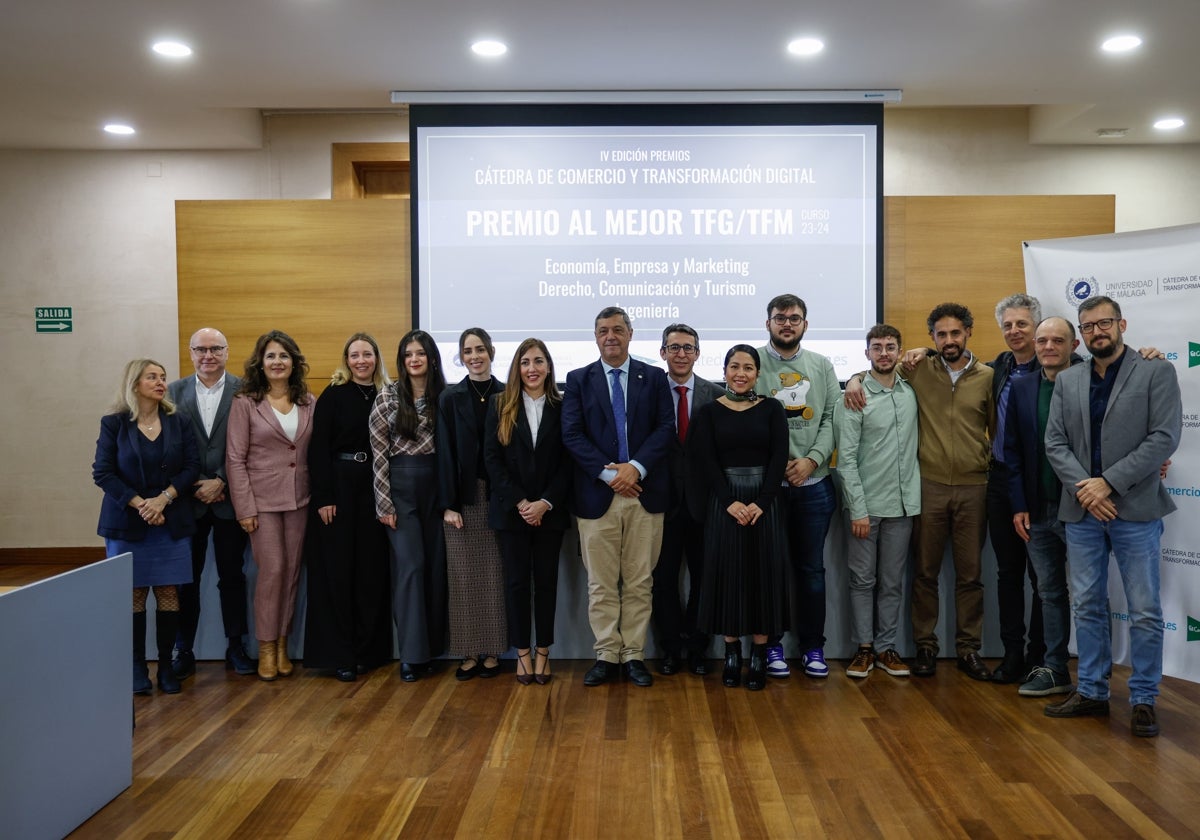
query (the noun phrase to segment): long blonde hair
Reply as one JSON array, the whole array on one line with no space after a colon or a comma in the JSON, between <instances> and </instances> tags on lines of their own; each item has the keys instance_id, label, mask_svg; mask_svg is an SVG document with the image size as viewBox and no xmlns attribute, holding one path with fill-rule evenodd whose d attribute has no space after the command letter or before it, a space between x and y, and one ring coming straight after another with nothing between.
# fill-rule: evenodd
<instances>
[{"instance_id":1,"label":"long blonde hair","mask_svg":"<svg viewBox=\"0 0 1200 840\"><path fill-rule=\"evenodd\" d=\"M122 376L121 385L112 408L112 413L119 414L127 413L130 420L137 420L139 409L136 391L137 384L147 367L154 365L166 372L165 366L155 360L147 358L138 358L132 360L126 365ZM168 394L164 396L159 406L169 415L175 413L175 404Z\"/></svg>"},{"instance_id":2,"label":"long blonde hair","mask_svg":"<svg viewBox=\"0 0 1200 840\"><path fill-rule=\"evenodd\" d=\"M510 445L523 395L523 389L520 371L520 360L530 349L537 348L546 358L548 370L547 378L544 386L547 403L553 405L560 403L562 398L557 388L553 360L544 342L540 339L531 337L521 342L516 351L508 373L506 389L493 399L497 400L498 422L497 438L504 447Z\"/></svg>"},{"instance_id":3,"label":"long blonde hair","mask_svg":"<svg viewBox=\"0 0 1200 840\"><path fill-rule=\"evenodd\" d=\"M373 384L379 392L391 381L386 370L386 364L380 352L378 344L370 334L365 332L356 332L346 341L340 363L331 376L331 387L353 381L353 375L349 369L348 356L351 345L357 341L363 341L372 346L376 359L376 365L373 377Z\"/></svg>"}]
</instances>

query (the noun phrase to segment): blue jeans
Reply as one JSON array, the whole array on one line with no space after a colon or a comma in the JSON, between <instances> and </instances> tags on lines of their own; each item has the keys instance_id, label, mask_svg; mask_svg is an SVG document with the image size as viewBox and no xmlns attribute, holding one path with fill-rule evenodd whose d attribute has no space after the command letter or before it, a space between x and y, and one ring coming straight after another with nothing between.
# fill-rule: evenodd
<instances>
[{"instance_id":1,"label":"blue jeans","mask_svg":"<svg viewBox=\"0 0 1200 840\"><path fill-rule=\"evenodd\" d=\"M1045 666L1062 675L1068 675L1068 649L1070 630L1070 609L1067 584L1067 547L1063 523L1057 519L1057 502L1047 505L1044 519L1031 523L1029 529L1030 539L1026 546L1036 579L1041 610L1043 622L1043 632L1046 650L1044 662Z\"/></svg>"},{"instance_id":2,"label":"blue jeans","mask_svg":"<svg viewBox=\"0 0 1200 840\"><path fill-rule=\"evenodd\" d=\"M1162 677L1163 632L1159 585L1160 540L1163 529L1162 521L1134 522L1117 519L1104 523L1087 514L1081 522L1065 524L1079 653L1078 692L1091 699L1106 700L1109 696L1107 673L1111 664L1110 618L1107 612L1109 553L1114 554L1122 579L1129 617L1132 673L1129 680L1130 704L1154 704Z\"/></svg>"},{"instance_id":3,"label":"blue jeans","mask_svg":"<svg viewBox=\"0 0 1200 840\"><path fill-rule=\"evenodd\" d=\"M792 585L791 612L796 640L801 652L823 648L825 640L824 631L826 612L824 544L836 506L836 500L832 478L827 476L820 481L808 486L782 488L779 498L788 535Z\"/></svg>"}]
</instances>

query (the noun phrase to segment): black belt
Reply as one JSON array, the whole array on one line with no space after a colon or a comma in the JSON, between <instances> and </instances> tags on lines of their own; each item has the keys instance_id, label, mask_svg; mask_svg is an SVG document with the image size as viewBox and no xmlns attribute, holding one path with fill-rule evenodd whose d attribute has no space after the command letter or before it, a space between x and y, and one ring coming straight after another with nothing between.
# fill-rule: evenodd
<instances>
[{"instance_id":1,"label":"black belt","mask_svg":"<svg viewBox=\"0 0 1200 840\"><path fill-rule=\"evenodd\" d=\"M336 453L336 457L340 460L364 463L369 460L369 455L365 452L356 452L352 453L346 452L341 453Z\"/></svg>"}]
</instances>

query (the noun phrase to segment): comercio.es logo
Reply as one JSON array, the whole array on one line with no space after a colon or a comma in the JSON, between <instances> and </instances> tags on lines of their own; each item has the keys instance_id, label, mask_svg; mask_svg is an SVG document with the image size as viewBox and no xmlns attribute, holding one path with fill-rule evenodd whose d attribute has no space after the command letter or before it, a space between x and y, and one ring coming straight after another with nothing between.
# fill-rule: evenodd
<instances>
[{"instance_id":1,"label":"comercio.es logo","mask_svg":"<svg viewBox=\"0 0 1200 840\"><path fill-rule=\"evenodd\" d=\"M1066 301L1074 307L1078 307L1083 302L1099 293L1099 285L1094 277L1081 277L1077 278L1070 278L1066 287Z\"/></svg>"}]
</instances>

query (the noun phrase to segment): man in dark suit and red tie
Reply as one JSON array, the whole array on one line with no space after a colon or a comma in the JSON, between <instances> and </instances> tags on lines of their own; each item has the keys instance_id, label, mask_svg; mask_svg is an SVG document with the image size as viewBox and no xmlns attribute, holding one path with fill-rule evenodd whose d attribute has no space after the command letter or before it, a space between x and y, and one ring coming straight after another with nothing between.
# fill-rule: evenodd
<instances>
[{"instance_id":1,"label":"man in dark suit and red tie","mask_svg":"<svg viewBox=\"0 0 1200 840\"><path fill-rule=\"evenodd\" d=\"M653 618L657 642L662 654L658 670L663 675L673 675L681 666L681 653L686 652L688 670L701 677L709 671L706 656L710 641L708 634L697 630L696 621L704 551L703 527L689 515L684 495L687 487L685 449L690 419L698 409L723 394L721 387L693 374L700 348L697 330L685 324L673 324L664 328L660 356L667 363L667 383L674 408L676 434L670 445L667 458L671 483L671 504L664 518L662 546L653 575ZM685 557L690 580L689 593L685 600L681 594L681 571Z\"/></svg>"},{"instance_id":2,"label":"man in dark suit and red tie","mask_svg":"<svg viewBox=\"0 0 1200 840\"><path fill-rule=\"evenodd\" d=\"M595 638L596 663L584 677L585 686L597 686L615 679L623 664L630 680L637 686L650 686L654 680L644 664L644 645L651 613L652 573L660 551L664 514L670 503L670 476L665 459L675 433L674 408L664 372L628 356L634 329L626 312L617 306L603 309L595 319L594 332L601 359L567 374L562 413L563 441L575 462L573 507L577 518L583 559L588 575L589 619Z\"/></svg>"}]
</instances>

